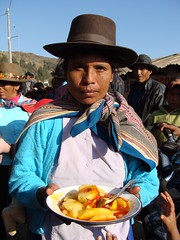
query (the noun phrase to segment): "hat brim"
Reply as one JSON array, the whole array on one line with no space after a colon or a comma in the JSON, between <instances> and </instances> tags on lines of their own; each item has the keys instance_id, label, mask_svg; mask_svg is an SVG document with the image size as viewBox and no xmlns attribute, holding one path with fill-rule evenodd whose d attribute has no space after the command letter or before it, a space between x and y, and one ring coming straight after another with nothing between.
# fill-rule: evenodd
<instances>
[{"instance_id":1,"label":"hat brim","mask_svg":"<svg viewBox=\"0 0 180 240\"><path fill-rule=\"evenodd\" d=\"M158 67L152 64L138 63L136 63L129 67L131 70L135 70L133 69L137 66L142 66L146 67L150 70L155 71L153 72L158 71Z\"/></svg>"},{"instance_id":2,"label":"hat brim","mask_svg":"<svg viewBox=\"0 0 180 240\"><path fill-rule=\"evenodd\" d=\"M68 43L57 43L45 45L43 48L48 52L57 57L62 58L64 59L73 54L73 52L77 52L77 50L80 54L82 53L86 50L93 50L105 53L105 54L113 59L119 67L126 67L130 66L136 61L138 56L137 56L136 52L131 49L119 46L105 45L104 44L90 43L70 42L72 43L66 42Z\"/></svg>"},{"instance_id":3,"label":"hat brim","mask_svg":"<svg viewBox=\"0 0 180 240\"><path fill-rule=\"evenodd\" d=\"M3 77L5 78L0 78L0 81L6 81L15 83L15 82L20 84L28 81L28 79L22 79L16 80L18 79L9 78Z\"/></svg>"}]
</instances>

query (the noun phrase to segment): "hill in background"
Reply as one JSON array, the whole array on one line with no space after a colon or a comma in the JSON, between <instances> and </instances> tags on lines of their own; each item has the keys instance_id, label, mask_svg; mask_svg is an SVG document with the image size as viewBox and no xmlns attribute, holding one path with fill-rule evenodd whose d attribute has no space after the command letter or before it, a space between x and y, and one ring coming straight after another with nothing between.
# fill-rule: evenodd
<instances>
[{"instance_id":1,"label":"hill in background","mask_svg":"<svg viewBox=\"0 0 180 240\"><path fill-rule=\"evenodd\" d=\"M58 62L58 59L56 58L50 58L36 55L32 53L16 52L12 52L12 62L20 65L23 71L23 75L24 74L28 71L34 74L36 80L44 82L51 82L52 77L51 73L54 71L56 66ZM0 51L0 62L8 62L8 52Z\"/></svg>"}]
</instances>

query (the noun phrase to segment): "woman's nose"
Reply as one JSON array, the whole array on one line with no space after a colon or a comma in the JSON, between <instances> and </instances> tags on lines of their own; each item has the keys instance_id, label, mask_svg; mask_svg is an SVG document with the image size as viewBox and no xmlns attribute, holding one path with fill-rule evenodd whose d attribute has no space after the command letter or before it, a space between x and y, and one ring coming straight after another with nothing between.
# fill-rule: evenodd
<instances>
[{"instance_id":1,"label":"woman's nose","mask_svg":"<svg viewBox=\"0 0 180 240\"><path fill-rule=\"evenodd\" d=\"M87 82L85 83L90 84L94 82L94 70L92 69L87 68L89 69L85 70L83 78L84 82Z\"/></svg>"}]
</instances>

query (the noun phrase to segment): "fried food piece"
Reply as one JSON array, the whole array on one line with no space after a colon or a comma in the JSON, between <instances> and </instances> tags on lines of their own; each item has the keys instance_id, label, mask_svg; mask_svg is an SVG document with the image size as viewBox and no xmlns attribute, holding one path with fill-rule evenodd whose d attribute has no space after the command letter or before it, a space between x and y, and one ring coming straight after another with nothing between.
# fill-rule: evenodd
<instances>
[{"instance_id":1,"label":"fried food piece","mask_svg":"<svg viewBox=\"0 0 180 240\"><path fill-rule=\"evenodd\" d=\"M86 208L89 204L92 207L94 207L99 199L100 199L100 193L96 185L83 185L79 187L78 194L78 201L84 204L84 205Z\"/></svg>"},{"instance_id":2,"label":"fried food piece","mask_svg":"<svg viewBox=\"0 0 180 240\"><path fill-rule=\"evenodd\" d=\"M105 221L116 220L117 218L113 215L109 214L105 214L103 215L96 215L89 219L91 221Z\"/></svg>"},{"instance_id":3,"label":"fried food piece","mask_svg":"<svg viewBox=\"0 0 180 240\"><path fill-rule=\"evenodd\" d=\"M95 216L102 215L112 215L113 217L113 214L111 210L104 208L89 208L91 209L87 209L79 211L78 215L78 219L84 220L88 220Z\"/></svg>"},{"instance_id":4,"label":"fried food piece","mask_svg":"<svg viewBox=\"0 0 180 240\"><path fill-rule=\"evenodd\" d=\"M118 205L117 199L116 201L115 199L112 203L112 205L110 207L111 210L116 210Z\"/></svg>"},{"instance_id":5,"label":"fried food piece","mask_svg":"<svg viewBox=\"0 0 180 240\"><path fill-rule=\"evenodd\" d=\"M117 197L117 201L118 205L119 205L124 208L128 207L127 206L127 201L126 201L123 199L119 197L118 199Z\"/></svg>"},{"instance_id":6,"label":"fried food piece","mask_svg":"<svg viewBox=\"0 0 180 240\"><path fill-rule=\"evenodd\" d=\"M104 193L104 190L103 190L99 188L95 185L91 185L85 184L87 185L81 185L78 190L73 191L68 194L60 201L59 206L59 207L63 214L70 217L81 220L96 221L108 221L123 217L125 215L130 211L130 202L126 199L119 197L112 202L102 207L101 206L97 207L97 203L99 202L101 198L105 198L105 195L107 199L112 198L113 194Z\"/></svg>"}]
</instances>

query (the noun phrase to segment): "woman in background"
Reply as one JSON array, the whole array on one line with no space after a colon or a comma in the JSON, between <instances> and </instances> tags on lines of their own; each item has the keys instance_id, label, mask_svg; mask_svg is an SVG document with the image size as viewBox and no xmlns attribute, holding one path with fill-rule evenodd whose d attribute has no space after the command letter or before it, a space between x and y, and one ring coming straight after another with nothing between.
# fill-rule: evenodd
<instances>
[{"instance_id":1,"label":"woman in background","mask_svg":"<svg viewBox=\"0 0 180 240\"><path fill-rule=\"evenodd\" d=\"M11 161L9 152L11 147L15 142L20 133L23 129L26 123L29 118L29 113L23 110L22 110L21 106L26 103L32 102L32 100L26 98L22 95L20 91L21 83L28 81L22 78L22 72L21 68L17 65L12 63L1 63L0 66L0 186L1 190L0 199L0 239L5 239L6 233L2 217L2 210L9 204L10 200L8 192L8 184Z\"/></svg>"}]
</instances>

